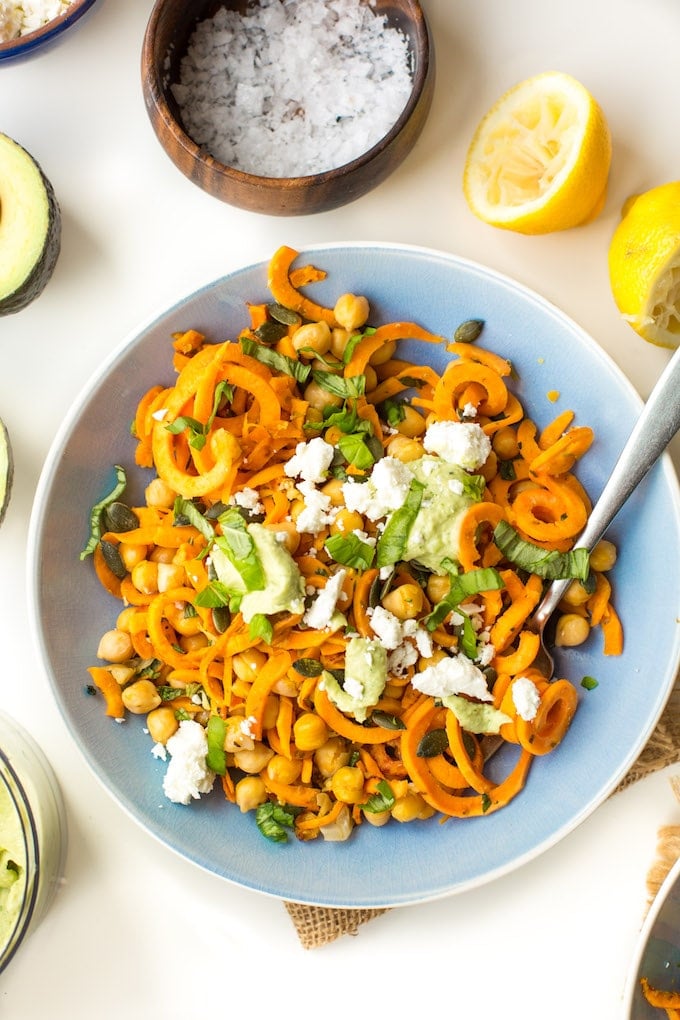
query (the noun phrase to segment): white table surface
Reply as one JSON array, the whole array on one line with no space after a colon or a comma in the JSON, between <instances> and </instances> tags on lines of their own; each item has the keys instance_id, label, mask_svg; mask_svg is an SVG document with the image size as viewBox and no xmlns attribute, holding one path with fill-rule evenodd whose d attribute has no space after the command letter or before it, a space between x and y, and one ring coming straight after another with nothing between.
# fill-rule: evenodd
<instances>
[{"instance_id":1,"label":"white table surface","mask_svg":"<svg viewBox=\"0 0 680 1020\"><path fill-rule=\"evenodd\" d=\"M11 1019L197 1018L209 1015L364 1016L386 1009L394 1020L438 1008L450 1016L609 1020L617 1016L646 901L645 879L661 824L680 822L669 780L675 769L656 774L608 800L572 834L531 863L490 885L445 899L390 911L323 949L305 951L281 902L231 885L177 857L137 827L93 777L60 716L30 635L25 576L27 526L37 479L55 431L82 387L108 353L141 323L196 287L240 266L265 258L282 242L297 247L330 241L391 241L434 247L482 262L539 291L593 335L646 397L670 355L643 343L616 314L607 279L607 247L626 196L680 176L680 131L678 127L680 8L675 0L575 0L563 3L492 0L425 0L438 58L437 86L430 118L413 152L392 177L367 196L340 210L301 218L270 218L237 210L201 192L177 171L162 151L147 120L140 87L140 47L152 0L101 0L63 43L24 62L0 64L0 129L23 144L41 163L55 188L63 213L63 247L54 276L42 296L25 311L0 320L0 414L11 431L17 470L11 504L0 534L0 704L31 731L49 755L66 795L71 838L65 882L49 914L0 979L0 1017ZM609 195L603 214L592 225L541 239L489 229L469 213L460 188L464 157L474 126L491 101L519 79L554 68L570 72L590 88L606 111L615 143Z\"/></svg>"}]
</instances>

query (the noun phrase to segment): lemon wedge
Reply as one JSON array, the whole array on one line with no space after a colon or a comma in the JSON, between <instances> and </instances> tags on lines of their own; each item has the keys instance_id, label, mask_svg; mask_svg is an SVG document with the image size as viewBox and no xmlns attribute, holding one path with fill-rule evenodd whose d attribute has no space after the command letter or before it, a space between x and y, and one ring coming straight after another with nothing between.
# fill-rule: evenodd
<instances>
[{"instance_id":1,"label":"lemon wedge","mask_svg":"<svg viewBox=\"0 0 680 1020\"><path fill-rule=\"evenodd\" d=\"M612 293L616 304L623 317L640 336L650 343L672 349L680 347L680 181L658 186L628 200L624 205L622 218L613 235L609 249L609 271Z\"/></svg>"},{"instance_id":2,"label":"lemon wedge","mask_svg":"<svg viewBox=\"0 0 680 1020\"><path fill-rule=\"evenodd\" d=\"M514 86L496 102L479 123L467 153L463 181L465 198L472 212L489 225L528 234L542 234L574 227L595 218L604 206L611 159L611 137L605 117L598 103L583 85L567 74L554 71L536 75Z\"/></svg>"}]
</instances>

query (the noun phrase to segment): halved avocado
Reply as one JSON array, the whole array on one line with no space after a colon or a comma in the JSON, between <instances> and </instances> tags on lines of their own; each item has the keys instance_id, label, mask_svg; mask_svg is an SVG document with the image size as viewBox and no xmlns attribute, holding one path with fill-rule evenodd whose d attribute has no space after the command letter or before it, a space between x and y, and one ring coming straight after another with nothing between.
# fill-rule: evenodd
<instances>
[{"instance_id":1,"label":"halved avocado","mask_svg":"<svg viewBox=\"0 0 680 1020\"><path fill-rule=\"evenodd\" d=\"M0 525L2 522L9 502L13 478L13 457L8 432L4 423L0 419Z\"/></svg>"},{"instance_id":2,"label":"halved avocado","mask_svg":"<svg viewBox=\"0 0 680 1020\"><path fill-rule=\"evenodd\" d=\"M51 277L60 251L61 239L61 214L52 186L33 157L14 140L0 133L0 316L18 312L38 297Z\"/></svg>"}]
</instances>

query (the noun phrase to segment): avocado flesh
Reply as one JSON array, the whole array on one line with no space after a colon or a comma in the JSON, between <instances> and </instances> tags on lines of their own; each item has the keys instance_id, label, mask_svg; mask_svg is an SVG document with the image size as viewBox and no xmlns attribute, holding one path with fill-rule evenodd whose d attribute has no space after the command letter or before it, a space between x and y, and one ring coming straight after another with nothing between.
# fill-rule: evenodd
<instances>
[{"instance_id":1,"label":"avocado flesh","mask_svg":"<svg viewBox=\"0 0 680 1020\"><path fill-rule=\"evenodd\" d=\"M0 316L18 312L38 297L51 277L60 251L61 235L61 215L52 186L33 157L17 143L6 135L0 134Z\"/></svg>"},{"instance_id":2,"label":"avocado flesh","mask_svg":"<svg viewBox=\"0 0 680 1020\"><path fill-rule=\"evenodd\" d=\"M13 457L8 433L4 424L0 419L0 524L2 523L9 501L11 491L13 476Z\"/></svg>"}]
</instances>

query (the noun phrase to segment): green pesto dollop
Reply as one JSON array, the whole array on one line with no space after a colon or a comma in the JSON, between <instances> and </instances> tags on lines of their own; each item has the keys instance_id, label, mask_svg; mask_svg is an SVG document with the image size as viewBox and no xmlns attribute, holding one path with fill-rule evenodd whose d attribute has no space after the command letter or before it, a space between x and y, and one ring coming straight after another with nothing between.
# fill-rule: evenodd
<instances>
[{"instance_id":1,"label":"green pesto dollop","mask_svg":"<svg viewBox=\"0 0 680 1020\"><path fill-rule=\"evenodd\" d=\"M420 507L409 533L403 556L406 561L414 560L435 573L446 573L441 562L447 558L457 562L459 556L459 535L462 516L468 508L481 500L485 483L481 476L473 476L457 465L448 462L436 456L426 455L408 465L417 480L424 485Z\"/></svg>"},{"instance_id":2,"label":"green pesto dollop","mask_svg":"<svg viewBox=\"0 0 680 1020\"><path fill-rule=\"evenodd\" d=\"M344 681L342 685L330 672L324 671L323 680L328 696L340 711L350 714L359 722L364 722L368 715L368 710L376 704L384 689L387 679L387 653L384 647L376 641L363 638L351 638L346 648Z\"/></svg>"},{"instance_id":3,"label":"green pesto dollop","mask_svg":"<svg viewBox=\"0 0 680 1020\"><path fill-rule=\"evenodd\" d=\"M304 580L295 561L273 531L258 523L251 523L246 528L251 537L264 572L265 584L262 589L247 591L242 577L223 551L215 546L211 553L211 559L219 580L233 593L242 596L240 607L245 622L249 623L256 614L272 615L281 612L301 613L304 608Z\"/></svg>"},{"instance_id":4,"label":"green pesto dollop","mask_svg":"<svg viewBox=\"0 0 680 1020\"><path fill-rule=\"evenodd\" d=\"M11 937L18 920L25 884L25 852L21 824L16 808L4 784L0 782L0 954Z\"/></svg>"}]
</instances>

